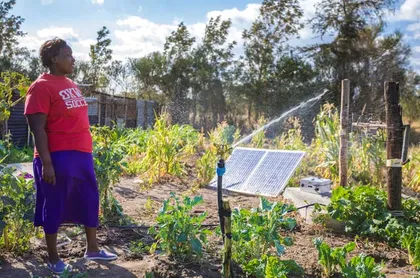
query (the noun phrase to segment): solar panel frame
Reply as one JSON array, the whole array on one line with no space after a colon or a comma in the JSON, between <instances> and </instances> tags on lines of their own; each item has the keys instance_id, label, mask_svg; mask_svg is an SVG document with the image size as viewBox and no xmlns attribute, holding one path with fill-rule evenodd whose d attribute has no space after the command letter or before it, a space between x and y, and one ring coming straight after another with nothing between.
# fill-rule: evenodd
<instances>
[{"instance_id":1,"label":"solar panel frame","mask_svg":"<svg viewBox=\"0 0 420 278\"><path fill-rule=\"evenodd\" d=\"M268 197L276 197L284 190L289 180L292 176L305 155L305 151L260 149L243 147L236 147L229 158L225 161L226 167L226 172L223 178L223 189L238 193L263 196ZM217 188L217 176L215 176L208 186ZM267 180L271 181L271 189L266 182ZM275 182L279 182L279 186L272 187ZM274 161L275 165L269 165ZM283 166L286 164L286 172ZM282 170L275 172L272 170ZM257 190L261 188L261 192Z\"/></svg>"}]
</instances>

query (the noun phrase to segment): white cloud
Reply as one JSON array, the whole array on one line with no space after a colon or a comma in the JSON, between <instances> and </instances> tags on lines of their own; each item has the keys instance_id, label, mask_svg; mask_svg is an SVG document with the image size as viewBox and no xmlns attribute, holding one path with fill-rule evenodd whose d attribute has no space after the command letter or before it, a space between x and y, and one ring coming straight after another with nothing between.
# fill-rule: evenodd
<instances>
[{"instance_id":1,"label":"white cloud","mask_svg":"<svg viewBox=\"0 0 420 278\"><path fill-rule=\"evenodd\" d=\"M211 11L207 13L207 19L214 18L220 15L223 20L232 19L232 25L238 27L242 28L246 28L250 26L253 21L258 17L259 13L260 4L248 4L244 10L240 10L236 8L228 9L220 11Z\"/></svg>"},{"instance_id":2,"label":"white cloud","mask_svg":"<svg viewBox=\"0 0 420 278\"><path fill-rule=\"evenodd\" d=\"M159 24L139 16L128 16L117 21L118 28L114 32L116 39L113 43L114 56L119 59L123 59L128 56L133 57L140 57L154 51L162 50L167 36L171 34L172 31L176 30L177 26L183 19L179 18L175 18L171 24ZM260 4L249 4L242 10L236 8L211 11L206 14L205 21L187 25L188 29L193 37L194 36L198 42L204 37L206 21L219 16L224 20L231 19L232 25L229 31L228 42L236 41L237 45L233 52L241 55L243 43L242 34L244 30L250 27L259 14ZM304 19L312 17L315 13L315 4L320 0L301 0L301 4L304 11ZM300 31L300 36L304 39L309 39L314 36L312 31L309 26Z\"/></svg>"},{"instance_id":3,"label":"white cloud","mask_svg":"<svg viewBox=\"0 0 420 278\"><path fill-rule=\"evenodd\" d=\"M55 1L53 0L41 0L42 5L48 5L53 3Z\"/></svg>"},{"instance_id":4,"label":"white cloud","mask_svg":"<svg viewBox=\"0 0 420 278\"><path fill-rule=\"evenodd\" d=\"M37 31L37 35L41 38L48 38L59 37L65 39L70 39L77 38L78 34L74 31L72 27L51 27L49 28L45 28Z\"/></svg>"},{"instance_id":5,"label":"white cloud","mask_svg":"<svg viewBox=\"0 0 420 278\"><path fill-rule=\"evenodd\" d=\"M92 0L92 3L95 4L101 5L104 4L104 0Z\"/></svg>"},{"instance_id":6,"label":"white cloud","mask_svg":"<svg viewBox=\"0 0 420 278\"><path fill-rule=\"evenodd\" d=\"M23 47L25 47L31 50L39 50L40 47L45 40L42 39L36 36L32 36L28 35L27 36L21 37L19 39L19 45Z\"/></svg>"},{"instance_id":7,"label":"white cloud","mask_svg":"<svg viewBox=\"0 0 420 278\"><path fill-rule=\"evenodd\" d=\"M96 44L96 40L92 39L80 39L82 40L78 40L77 43L78 44L84 47L89 48L90 46L91 45Z\"/></svg>"},{"instance_id":8,"label":"white cloud","mask_svg":"<svg viewBox=\"0 0 420 278\"><path fill-rule=\"evenodd\" d=\"M419 31L420 31L420 20L419 22L411 24L407 26L407 30L412 32Z\"/></svg>"},{"instance_id":9,"label":"white cloud","mask_svg":"<svg viewBox=\"0 0 420 278\"><path fill-rule=\"evenodd\" d=\"M400 8L395 11L395 14L392 14L388 15L388 20L393 21L415 21L419 19L420 17L420 1L418 0L405 0L405 1L400 7Z\"/></svg>"},{"instance_id":10,"label":"white cloud","mask_svg":"<svg viewBox=\"0 0 420 278\"><path fill-rule=\"evenodd\" d=\"M117 21L117 25L121 27L114 32L115 36L117 40L113 47L115 59L125 59L126 56L135 57L140 57L157 50L162 50L166 37L169 36L172 31L176 29L176 25L158 24L138 16L131 16Z\"/></svg>"},{"instance_id":11,"label":"white cloud","mask_svg":"<svg viewBox=\"0 0 420 278\"><path fill-rule=\"evenodd\" d=\"M415 46L414 48L413 46L413 50L415 53L419 53L420 55L420 46Z\"/></svg>"},{"instance_id":12,"label":"white cloud","mask_svg":"<svg viewBox=\"0 0 420 278\"><path fill-rule=\"evenodd\" d=\"M118 59L123 59L127 56L136 57L140 57L152 52L162 50L167 37L175 30L182 19L178 18L174 18L172 24L159 24L138 16L131 16L118 20L117 25L121 27L115 31L116 43L113 48L114 52L114 56ZM220 11L211 11L206 14L206 19L215 18L220 15L222 19L226 19L230 18L232 21L232 26L230 30L228 40L233 41L241 42L243 29L248 28L259 14L259 4L248 4L244 10L239 10L236 8ZM192 36L196 38L196 41L200 41L204 37L206 22L198 22L193 24L187 25L188 29Z\"/></svg>"}]
</instances>

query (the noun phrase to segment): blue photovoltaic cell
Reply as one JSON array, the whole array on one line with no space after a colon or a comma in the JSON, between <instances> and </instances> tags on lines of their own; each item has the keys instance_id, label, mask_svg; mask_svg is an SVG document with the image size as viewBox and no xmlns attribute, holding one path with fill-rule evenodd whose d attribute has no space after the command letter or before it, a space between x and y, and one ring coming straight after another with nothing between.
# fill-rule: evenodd
<instances>
[{"instance_id":1,"label":"blue photovoltaic cell","mask_svg":"<svg viewBox=\"0 0 420 278\"><path fill-rule=\"evenodd\" d=\"M223 188L228 190L250 194L266 196L277 196L283 191L286 186L288 181L301 161L305 153L300 151L290 151L243 148L239 147L234 149L233 153L226 162L226 172L223 178ZM213 187L217 187L217 176L209 185Z\"/></svg>"},{"instance_id":2,"label":"blue photovoltaic cell","mask_svg":"<svg viewBox=\"0 0 420 278\"><path fill-rule=\"evenodd\" d=\"M266 153L265 150L256 150L251 152L248 150L240 148L236 148L231 155L227 160L225 164L226 172L223 177L223 188L231 190L238 190L245 181L264 155ZM217 187L217 175L212 181L210 185L213 186L213 185Z\"/></svg>"}]
</instances>

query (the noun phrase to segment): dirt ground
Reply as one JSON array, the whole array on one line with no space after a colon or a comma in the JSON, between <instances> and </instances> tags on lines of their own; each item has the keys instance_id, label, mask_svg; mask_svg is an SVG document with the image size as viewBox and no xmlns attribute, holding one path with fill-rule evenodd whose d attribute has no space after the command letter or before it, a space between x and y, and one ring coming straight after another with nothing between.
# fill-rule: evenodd
<instances>
[{"instance_id":1,"label":"dirt ground","mask_svg":"<svg viewBox=\"0 0 420 278\"><path fill-rule=\"evenodd\" d=\"M71 243L60 248L60 254L65 261L71 263L75 272L87 273L89 277L118 277L122 278L143 277L149 272L154 272L155 277L220 277L220 259L221 239L213 235L206 249L205 256L201 263L191 262L175 262L162 255L150 255L145 253L133 255L128 248L131 242L140 240L146 244L150 244L153 240L144 229L120 229L116 228L100 229L98 237L101 245L112 252L116 252L120 256L117 261L106 263L89 262L82 259L85 247L83 235L74 235L81 231L79 228L66 228L62 231L67 233L71 239ZM146 191L140 189L135 179L123 179L114 189L117 198L121 203L126 213L141 225L148 225L153 224L153 220L163 200L168 199L170 191L178 194L199 195L203 196L205 203L196 209L194 213L209 212L205 224L218 224L216 191L208 189L201 189L196 192L191 192L189 187L179 182L168 182L156 185L151 189ZM332 246L341 246L356 239L328 231L319 226L306 224L303 220L299 220L299 226L291 235L294 240L294 245L286 249L285 259L293 259L304 268L307 277L320 277L320 268L317 263L317 252L312 242L314 237L321 237ZM21 257L16 257L9 254L0 254L0 278L40 277L52 277L45 266L46 252L42 242L38 240L28 254ZM363 252L368 255L373 256L377 262L384 261L387 277L411 277L417 273L407 264L407 254L398 249L391 248L387 244L367 239L356 240L357 248L351 255ZM241 207L248 208L258 206L260 200L255 197L235 195L230 197L232 207ZM237 277L245 277L237 268Z\"/></svg>"}]
</instances>

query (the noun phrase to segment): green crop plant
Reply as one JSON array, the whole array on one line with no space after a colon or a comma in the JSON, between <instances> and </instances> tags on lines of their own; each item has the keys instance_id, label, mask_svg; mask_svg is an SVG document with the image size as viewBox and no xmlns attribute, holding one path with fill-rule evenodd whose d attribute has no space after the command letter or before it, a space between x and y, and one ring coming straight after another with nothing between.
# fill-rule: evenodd
<instances>
[{"instance_id":1,"label":"green crop plant","mask_svg":"<svg viewBox=\"0 0 420 278\"><path fill-rule=\"evenodd\" d=\"M239 138L240 131L232 126L227 125L226 121L218 124L218 126L209 133L209 142L205 148L204 154L197 160L196 164L197 172L197 176L199 180L199 185L204 185L209 183L215 174L216 162L221 158L226 159L232 150L228 147Z\"/></svg>"},{"instance_id":2,"label":"green crop plant","mask_svg":"<svg viewBox=\"0 0 420 278\"><path fill-rule=\"evenodd\" d=\"M260 198L261 203L260 207L251 210L243 209L234 209L232 213L232 229L233 249L232 258L245 269L260 269L255 264L264 255L281 256L285 251L285 246L289 246L293 244L291 237L281 237L280 230L293 230L296 226L296 220L285 215L290 211L294 211L294 207L286 204L276 203L271 203L264 198Z\"/></svg>"},{"instance_id":3,"label":"green crop plant","mask_svg":"<svg viewBox=\"0 0 420 278\"><path fill-rule=\"evenodd\" d=\"M22 253L29 250L30 240L35 234L35 229L33 225L35 190L33 184L33 177L27 174L16 176L13 173L14 169L0 165L0 248L17 253Z\"/></svg>"},{"instance_id":4,"label":"green crop plant","mask_svg":"<svg viewBox=\"0 0 420 278\"><path fill-rule=\"evenodd\" d=\"M411 226L408 226L404 232L401 237L401 247L407 250L408 255L409 263L416 267L418 269L420 269L420 228L417 229Z\"/></svg>"},{"instance_id":5,"label":"green crop plant","mask_svg":"<svg viewBox=\"0 0 420 278\"><path fill-rule=\"evenodd\" d=\"M327 215L333 219L340 221L345 224L345 231L349 233L356 233L363 236L373 236L385 240L391 245L396 246L400 239L400 237L406 227L411 226L416 227L420 226L418 211L420 205L415 200L403 200L402 204L403 206L404 218L398 218L393 216L389 211L387 207L387 197L386 192L375 187L367 186L358 186L349 188L338 187L333 190L330 204L325 208ZM317 206L315 211L324 211L321 207Z\"/></svg>"},{"instance_id":6,"label":"green crop plant","mask_svg":"<svg viewBox=\"0 0 420 278\"><path fill-rule=\"evenodd\" d=\"M376 264L374 258L373 258L362 253L355 257L351 258L350 262L345 265L342 269L342 276L345 278L386 278L385 274L381 272L382 268L383 268L383 264Z\"/></svg>"},{"instance_id":7,"label":"green crop plant","mask_svg":"<svg viewBox=\"0 0 420 278\"><path fill-rule=\"evenodd\" d=\"M203 255L203 245L207 243L207 237L211 232L201 227L207 215L206 211L197 216L191 215L193 208L203 202L202 196L197 196L192 199L186 196L182 201L174 193L170 193L170 198L164 201L156 219L157 227L150 227L149 232L158 241L152 245L149 252L154 253L157 248L161 249L167 254L181 260L189 260L195 257L201 258Z\"/></svg>"},{"instance_id":8,"label":"green crop plant","mask_svg":"<svg viewBox=\"0 0 420 278\"><path fill-rule=\"evenodd\" d=\"M169 125L167 122L167 117L164 113L160 118L156 119L153 131L152 129L147 138L145 155L141 163L144 167L144 171L142 175L148 178L149 184L158 181L167 174L174 176L180 177L185 174L185 169L183 160L189 155L193 155L195 152L195 147L198 141L198 132L188 125Z\"/></svg>"},{"instance_id":9,"label":"green crop plant","mask_svg":"<svg viewBox=\"0 0 420 278\"><path fill-rule=\"evenodd\" d=\"M354 242L349 243L342 247L332 248L329 245L318 238L314 239L314 244L318 252L318 262L322 268L322 276L327 278L332 276L338 271L340 266L343 267L346 262L346 257L348 253L354 250L356 246Z\"/></svg>"},{"instance_id":10,"label":"green crop plant","mask_svg":"<svg viewBox=\"0 0 420 278\"><path fill-rule=\"evenodd\" d=\"M108 222L116 222L120 223L127 220L124 216L122 207L121 206L113 195L113 185L119 182L123 169L122 161L126 150L122 142L118 140L122 131L117 129L112 129L106 126L102 127L92 127L94 165L100 193L101 207L101 216Z\"/></svg>"},{"instance_id":11,"label":"green crop plant","mask_svg":"<svg viewBox=\"0 0 420 278\"><path fill-rule=\"evenodd\" d=\"M265 130L261 130L255 134L251 140L251 143L252 147L257 148L262 148L264 145L266 141L265 134ZM266 123L267 125L267 120L263 117L265 116L261 116L258 120L258 121L254 129L257 129L263 127Z\"/></svg>"},{"instance_id":12,"label":"green crop plant","mask_svg":"<svg viewBox=\"0 0 420 278\"><path fill-rule=\"evenodd\" d=\"M304 271L302 267L298 265L295 261L291 260L281 260L276 256L261 255L263 256L260 258L256 258L252 260L245 266L244 270L249 273L258 278L286 278L291 276L289 275L293 275L293 277L301 277L304 275Z\"/></svg>"}]
</instances>

